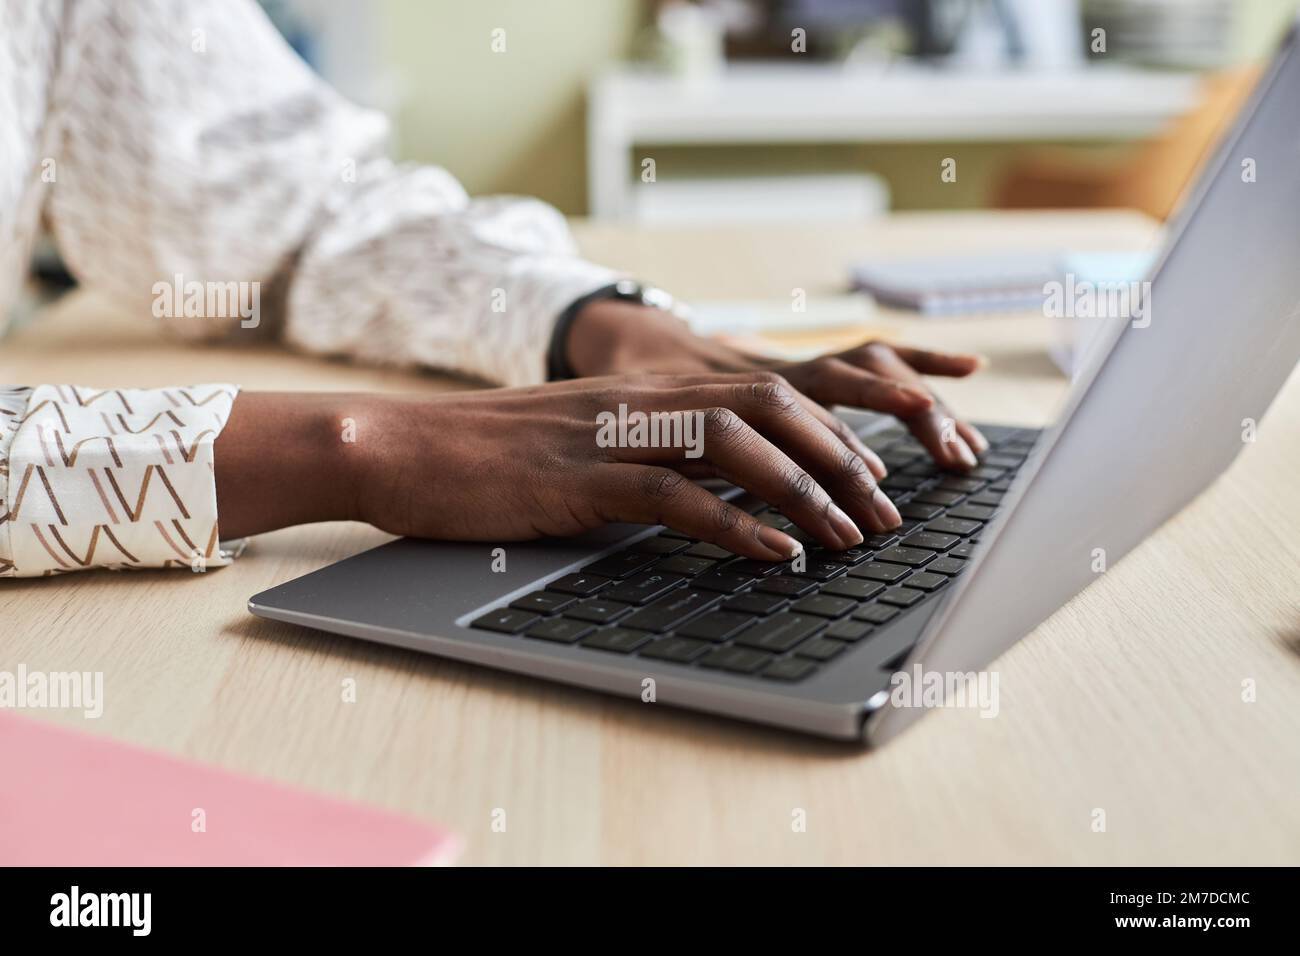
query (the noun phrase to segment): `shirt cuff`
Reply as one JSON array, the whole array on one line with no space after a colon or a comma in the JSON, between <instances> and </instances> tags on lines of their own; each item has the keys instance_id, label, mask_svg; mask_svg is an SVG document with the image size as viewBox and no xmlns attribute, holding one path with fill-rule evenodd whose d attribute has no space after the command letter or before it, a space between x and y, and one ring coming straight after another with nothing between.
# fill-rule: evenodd
<instances>
[{"instance_id":1,"label":"shirt cuff","mask_svg":"<svg viewBox=\"0 0 1300 956\"><path fill-rule=\"evenodd\" d=\"M532 385L547 382L548 355L557 320L574 301L623 278L622 274L575 257L527 257L514 263L510 273L501 284L503 319L513 324L511 349L484 348L480 353L483 376L508 386Z\"/></svg>"},{"instance_id":2,"label":"shirt cuff","mask_svg":"<svg viewBox=\"0 0 1300 956\"><path fill-rule=\"evenodd\" d=\"M96 389L66 385L44 385L33 388L0 388L0 577L42 576L100 567L118 569L182 567L198 572L229 563L230 555L219 548L213 446L227 420L239 388L228 383L155 389Z\"/></svg>"}]
</instances>

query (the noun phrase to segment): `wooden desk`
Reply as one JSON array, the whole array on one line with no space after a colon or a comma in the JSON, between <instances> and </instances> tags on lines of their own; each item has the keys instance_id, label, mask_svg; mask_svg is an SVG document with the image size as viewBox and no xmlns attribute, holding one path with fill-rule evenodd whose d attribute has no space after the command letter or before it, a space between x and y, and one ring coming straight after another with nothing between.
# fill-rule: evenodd
<instances>
[{"instance_id":1,"label":"wooden desk","mask_svg":"<svg viewBox=\"0 0 1300 956\"><path fill-rule=\"evenodd\" d=\"M98 722L60 711L32 714L228 767L366 801L450 826L466 837L468 863L958 863L1275 864L1300 862L1300 550L1295 487L1300 468L1300 381L1294 377L1233 469L1201 498L1001 659L1002 716L983 721L970 711L938 711L881 752L865 753L812 739L605 697L255 619L243 609L250 594L386 539L367 527L342 524L293 529L259 538L236 566L207 573L86 574L49 581L0 581L0 669L103 670L107 709ZM872 250L1143 244L1152 232L1146 221L1125 214L906 216L861 229L741 231L695 236L629 234L611 227L580 227L587 253L692 296L787 297L796 285L817 296L841 287L844 262ZM0 345L0 379L148 385L232 379L249 388L368 388L430 390L446 386L440 379L350 367L265 351L194 350L158 341L147 317L122 317L91 296L77 295ZM981 379L945 386L945 395L972 418L1042 422L1065 383L1040 351L1049 334L1039 318L998 318L924 322L895 316L882 324L911 342L983 351L993 362ZM357 702L340 701L345 678L357 680ZM1092 832L1093 808L1106 810L1107 833ZM1241 701L1243 679L1257 682L1257 702ZM506 833L490 829L496 808L506 809ZM795 808L807 812L806 833L790 827Z\"/></svg>"}]
</instances>

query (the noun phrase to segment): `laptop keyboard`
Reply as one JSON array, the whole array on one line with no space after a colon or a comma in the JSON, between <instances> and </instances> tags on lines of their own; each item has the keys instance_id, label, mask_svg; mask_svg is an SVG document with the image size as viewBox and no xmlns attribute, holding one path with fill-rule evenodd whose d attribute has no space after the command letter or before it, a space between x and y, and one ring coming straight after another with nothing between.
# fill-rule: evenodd
<instances>
[{"instance_id":1,"label":"laptop keyboard","mask_svg":"<svg viewBox=\"0 0 1300 956\"><path fill-rule=\"evenodd\" d=\"M740 558L719 547L670 530L648 537L473 620L471 627L528 639L578 645L602 653L630 655L778 681L800 681L836 659L847 647L884 629L901 613L938 597L963 568L978 546L984 525L996 514L1003 496L1039 436L1038 430L980 426L991 445L974 470L959 475L940 470L918 443L898 427L872 436L868 442L890 470L881 485L897 505L904 524L893 533L868 537L858 546L843 552L824 548L777 511L766 507L756 512L760 520L785 531L806 545L804 567Z\"/></svg>"}]
</instances>

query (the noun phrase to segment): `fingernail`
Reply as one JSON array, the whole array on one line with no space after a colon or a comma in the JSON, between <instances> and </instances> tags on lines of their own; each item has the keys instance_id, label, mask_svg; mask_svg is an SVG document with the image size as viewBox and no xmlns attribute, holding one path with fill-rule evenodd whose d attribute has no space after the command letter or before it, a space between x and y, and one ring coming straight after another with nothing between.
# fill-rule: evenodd
<instances>
[{"instance_id":1,"label":"fingernail","mask_svg":"<svg viewBox=\"0 0 1300 956\"><path fill-rule=\"evenodd\" d=\"M792 559L803 552L803 545L793 538L774 528L762 525L758 533L758 540L773 553L776 560Z\"/></svg>"},{"instance_id":2,"label":"fingernail","mask_svg":"<svg viewBox=\"0 0 1300 956\"><path fill-rule=\"evenodd\" d=\"M877 488L872 497L873 508L878 518L885 528L894 528L901 524L901 516L894 504L883 491Z\"/></svg>"},{"instance_id":3,"label":"fingernail","mask_svg":"<svg viewBox=\"0 0 1300 956\"><path fill-rule=\"evenodd\" d=\"M832 501L828 506L827 513L828 519L840 542L846 548L855 546L864 540L863 535L854 522Z\"/></svg>"},{"instance_id":4,"label":"fingernail","mask_svg":"<svg viewBox=\"0 0 1300 956\"><path fill-rule=\"evenodd\" d=\"M972 436L975 440L975 446L974 450L977 455L982 454L987 451L989 447L989 443L985 436L977 429L973 426L968 426Z\"/></svg>"},{"instance_id":5,"label":"fingernail","mask_svg":"<svg viewBox=\"0 0 1300 956\"><path fill-rule=\"evenodd\" d=\"M962 464L968 468L973 468L978 466L978 462L974 454L964 440L959 438L954 442L954 446L956 453Z\"/></svg>"}]
</instances>

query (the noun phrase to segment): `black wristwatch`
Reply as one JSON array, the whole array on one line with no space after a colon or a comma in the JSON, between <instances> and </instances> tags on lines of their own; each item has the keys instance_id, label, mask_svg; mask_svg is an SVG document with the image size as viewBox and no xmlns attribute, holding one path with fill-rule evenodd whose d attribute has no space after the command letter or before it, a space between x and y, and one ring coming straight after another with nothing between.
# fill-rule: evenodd
<instances>
[{"instance_id":1,"label":"black wristwatch","mask_svg":"<svg viewBox=\"0 0 1300 956\"><path fill-rule=\"evenodd\" d=\"M576 377L567 360L567 340L572 323L581 310L590 303L603 300L620 300L668 311L676 311L676 303L670 294L661 289L631 280L621 280L586 294L573 302L561 313L554 326L547 357L547 377L549 381L568 380Z\"/></svg>"}]
</instances>

